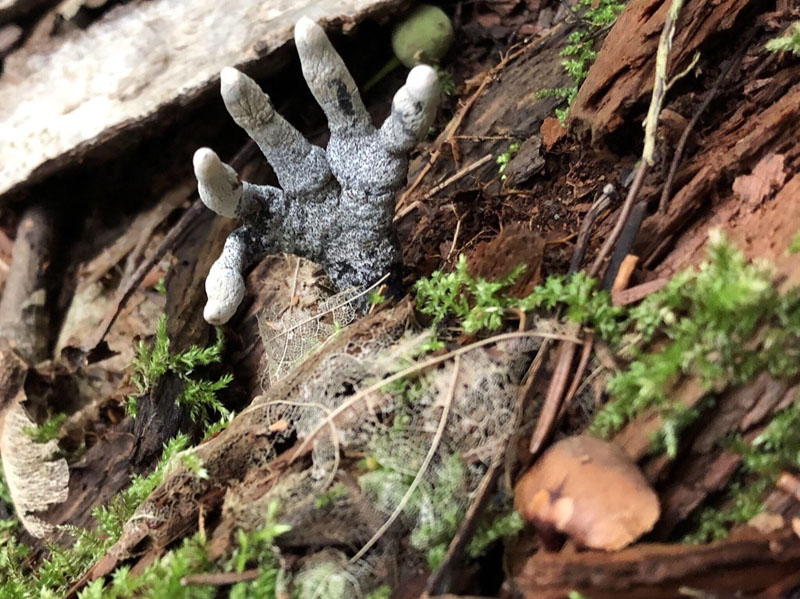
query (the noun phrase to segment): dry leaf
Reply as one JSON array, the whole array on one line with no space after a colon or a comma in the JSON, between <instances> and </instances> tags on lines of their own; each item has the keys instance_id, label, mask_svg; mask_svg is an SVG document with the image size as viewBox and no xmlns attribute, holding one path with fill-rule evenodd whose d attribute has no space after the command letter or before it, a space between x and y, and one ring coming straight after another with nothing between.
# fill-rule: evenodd
<instances>
[{"instance_id":1,"label":"dry leaf","mask_svg":"<svg viewBox=\"0 0 800 599\"><path fill-rule=\"evenodd\" d=\"M567 131L556 117L548 116L544 120L541 126L541 136L546 150L548 151L561 139L566 135Z\"/></svg>"},{"instance_id":2,"label":"dry leaf","mask_svg":"<svg viewBox=\"0 0 800 599\"><path fill-rule=\"evenodd\" d=\"M760 160L750 175L743 175L736 178L731 189L753 209L764 200L775 188L779 188L783 185L786 175L784 171L784 154L769 154Z\"/></svg>"},{"instance_id":3,"label":"dry leaf","mask_svg":"<svg viewBox=\"0 0 800 599\"><path fill-rule=\"evenodd\" d=\"M621 549L652 529L660 514L658 498L638 469L617 445L586 435L582 435L561 441L551 446L522 478L515 489L515 504L520 513L545 533L554 530L567 535L580 546L608 550Z\"/></svg>"}]
</instances>

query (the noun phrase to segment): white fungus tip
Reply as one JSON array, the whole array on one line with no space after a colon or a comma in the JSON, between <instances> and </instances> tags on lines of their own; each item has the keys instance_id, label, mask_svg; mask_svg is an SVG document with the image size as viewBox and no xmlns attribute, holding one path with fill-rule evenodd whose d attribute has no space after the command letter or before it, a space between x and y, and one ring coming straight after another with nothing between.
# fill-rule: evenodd
<instances>
[{"instance_id":1,"label":"white fungus tip","mask_svg":"<svg viewBox=\"0 0 800 599\"><path fill-rule=\"evenodd\" d=\"M429 98L439 93L439 81L438 76L433 68L427 65L418 65L409 72L406 83L409 94L413 97L419 99Z\"/></svg>"},{"instance_id":2,"label":"white fungus tip","mask_svg":"<svg viewBox=\"0 0 800 599\"><path fill-rule=\"evenodd\" d=\"M235 84L239 80L241 76L241 72L236 69L232 67L225 67L220 71L220 76L222 85L231 85Z\"/></svg>"},{"instance_id":3,"label":"white fungus tip","mask_svg":"<svg viewBox=\"0 0 800 599\"><path fill-rule=\"evenodd\" d=\"M316 41L320 39L320 36L325 37L323 29L314 21L308 17L304 16L297 21L295 28L295 38L296 42L308 44L315 44Z\"/></svg>"},{"instance_id":4,"label":"white fungus tip","mask_svg":"<svg viewBox=\"0 0 800 599\"><path fill-rule=\"evenodd\" d=\"M214 151L204 146L196 151L193 158L193 163L195 174L198 179L208 179L215 167L221 163L220 159Z\"/></svg>"}]
</instances>

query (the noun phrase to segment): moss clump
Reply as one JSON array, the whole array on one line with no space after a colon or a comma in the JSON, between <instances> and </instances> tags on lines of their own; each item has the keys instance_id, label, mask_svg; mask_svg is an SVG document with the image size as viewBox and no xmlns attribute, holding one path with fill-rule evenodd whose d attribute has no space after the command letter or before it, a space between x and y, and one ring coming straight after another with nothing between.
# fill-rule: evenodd
<instances>
[{"instance_id":1,"label":"moss clump","mask_svg":"<svg viewBox=\"0 0 800 599\"><path fill-rule=\"evenodd\" d=\"M788 52L800 57L800 20L790 25L786 30L785 35L777 37L767 42L765 46L766 50L773 52Z\"/></svg>"},{"instance_id":2,"label":"moss clump","mask_svg":"<svg viewBox=\"0 0 800 599\"><path fill-rule=\"evenodd\" d=\"M566 107L556 108L555 113L562 125L565 123L569 108L596 57L595 43L599 35L613 24L626 5L621 0L579 0L576 6L578 10L585 9L581 18L582 25L568 36L568 45L564 47L560 54L566 58L562 62L564 69L573 81L568 87L544 89L537 93L537 98L556 97L566 102Z\"/></svg>"},{"instance_id":3,"label":"moss clump","mask_svg":"<svg viewBox=\"0 0 800 599\"><path fill-rule=\"evenodd\" d=\"M609 293L597 289L597 281L580 272L570 276L551 276L524 298L516 298L508 295L507 291L524 269L524 265L516 268L507 276L495 281L472 277L468 271L466 256L461 255L452 273L435 272L428 278L419 280L415 285L417 305L420 312L432 317L434 326L454 318L466 333L474 333L484 330L494 331L501 327L510 310L515 309L525 311L544 309L551 310L562 305L566 308L565 317L572 322L593 327L606 339L612 341L618 340L623 330L621 326L625 311L611 305Z\"/></svg>"},{"instance_id":4,"label":"moss clump","mask_svg":"<svg viewBox=\"0 0 800 599\"><path fill-rule=\"evenodd\" d=\"M782 295L773 285L771 268L763 263L748 263L743 254L719 236L714 236L709 243L707 260L697 269L690 269L676 275L664 289L650 296L629 312L627 351L634 359L608 382L608 391L613 398L595 418L592 429L602 435L608 436L647 408L658 408L664 423L658 440L672 456L676 453L678 433L694 422L713 401L707 401L691 410L669 399L670 390L683 377L696 377L712 395L715 388L748 381L764 370L777 377L790 377L800 373L800 291L794 290Z\"/></svg>"},{"instance_id":5,"label":"moss clump","mask_svg":"<svg viewBox=\"0 0 800 599\"><path fill-rule=\"evenodd\" d=\"M205 349L194 345L184 351L170 354L170 342L167 332L166 314L161 316L157 326L155 339L152 345L140 340L132 365L133 371L131 381L136 387L140 396L150 392L160 378L169 372L178 376L183 384L183 390L177 400L179 404L187 407L193 420L210 424L214 421L213 414L215 413L224 419L230 416L230 411L216 397L217 392L227 387L232 380L232 375L227 374L215 381L198 379L193 376L195 369L220 362L224 345L224 339L220 328L216 329L216 342ZM137 403L136 395L128 398L127 410L135 418Z\"/></svg>"}]
</instances>

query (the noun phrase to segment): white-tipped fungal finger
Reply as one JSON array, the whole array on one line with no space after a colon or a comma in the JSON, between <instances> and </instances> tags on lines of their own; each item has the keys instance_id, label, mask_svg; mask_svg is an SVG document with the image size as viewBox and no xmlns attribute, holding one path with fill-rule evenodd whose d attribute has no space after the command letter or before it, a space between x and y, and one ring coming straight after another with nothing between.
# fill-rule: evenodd
<instances>
[{"instance_id":1,"label":"white-tipped fungal finger","mask_svg":"<svg viewBox=\"0 0 800 599\"><path fill-rule=\"evenodd\" d=\"M221 71L221 93L227 109L238 125L244 129L257 144L273 168L284 190L289 193L302 192L327 180L330 176L330 170L323 149L309 143L302 134L298 131L279 114L274 111L271 101L254 80L233 68L227 67Z\"/></svg>"},{"instance_id":2,"label":"white-tipped fungal finger","mask_svg":"<svg viewBox=\"0 0 800 599\"><path fill-rule=\"evenodd\" d=\"M194 170L198 183L198 191L201 199L206 206L218 214L231 218L235 217L242 195L242 185L235 171L228 165L222 162L214 151L208 148L200 148L195 152L193 160Z\"/></svg>"},{"instance_id":3,"label":"white-tipped fungal finger","mask_svg":"<svg viewBox=\"0 0 800 599\"><path fill-rule=\"evenodd\" d=\"M234 315L244 296L245 288L243 277L239 271L227 265L224 254L212 266L206 279L205 287L208 299L203 313L206 321L214 325L221 325L225 323Z\"/></svg>"},{"instance_id":4,"label":"white-tipped fungal finger","mask_svg":"<svg viewBox=\"0 0 800 599\"><path fill-rule=\"evenodd\" d=\"M392 112L381 128L381 138L386 148L393 152L405 152L412 148L427 132L435 116L440 96L440 86L437 74L430 66L420 65L415 67L410 71L405 85L395 94L392 105Z\"/></svg>"},{"instance_id":5,"label":"white-tipped fungal finger","mask_svg":"<svg viewBox=\"0 0 800 599\"><path fill-rule=\"evenodd\" d=\"M333 47L322 28L309 18L303 16L297 23L295 29L295 41L301 61L303 73L311 91L327 117L332 136L341 135L348 132L355 133L367 131L372 127L370 118L360 97L357 86L341 58Z\"/></svg>"},{"instance_id":6,"label":"white-tipped fungal finger","mask_svg":"<svg viewBox=\"0 0 800 599\"><path fill-rule=\"evenodd\" d=\"M224 67L220 74L220 82L221 94L227 109L236 122L249 133L253 131L257 131L272 119L275 113L268 97L254 80L232 67Z\"/></svg>"}]
</instances>

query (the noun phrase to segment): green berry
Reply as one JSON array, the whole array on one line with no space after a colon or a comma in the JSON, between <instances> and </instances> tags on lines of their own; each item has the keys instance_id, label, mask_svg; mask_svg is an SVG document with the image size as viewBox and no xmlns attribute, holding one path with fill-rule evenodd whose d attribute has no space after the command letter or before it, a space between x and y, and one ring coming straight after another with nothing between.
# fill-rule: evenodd
<instances>
[{"instance_id":1,"label":"green berry","mask_svg":"<svg viewBox=\"0 0 800 599\"><path fill-rule=\"evenodd\" d=\"M397 25L392 34L392 45L395 55L406 67L411 68L421 63L438 63L448 50L453 40L453 29L449 17L438 7L422 4L409 13L404 20Z\"/></svg>"}]
</instances>

